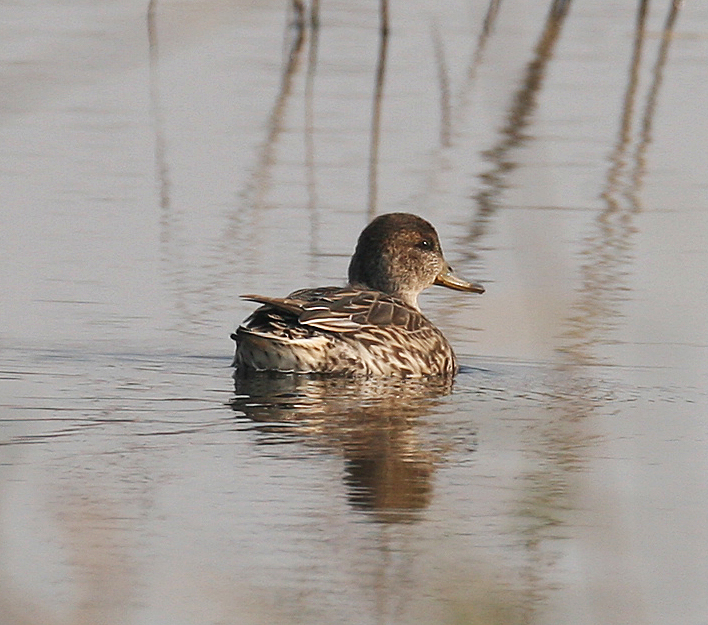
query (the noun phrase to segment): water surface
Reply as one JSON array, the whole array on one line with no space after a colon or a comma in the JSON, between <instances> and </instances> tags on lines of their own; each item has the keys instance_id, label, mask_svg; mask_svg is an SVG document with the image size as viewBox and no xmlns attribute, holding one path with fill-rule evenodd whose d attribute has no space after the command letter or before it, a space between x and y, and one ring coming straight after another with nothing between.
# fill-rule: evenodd
<instances>
[{"instance_id":1,"label":"water surface","mask_svg":"<svg viewBox=\"0 0 708 625\"><path fill-rule=\"evenodd\" d=\"M708 11L699 3L462 2L389 4L389 36L381 39L379 3L321 2L318 29L284 2L37 2L3 7L0 112L0 195L2 202L0 332L0 624L88 623L372 623L705 624L708 617L708 453L707 200ZM357 234L373 215L396 210L417 212L438 226L447 257L458 273L487 285L482 298L433 289L422 298L423 309L448 335L464 365L453 385L264 376L234 384L229 334L252 308L238 293L284 294L298 287L341 283Z\"/></svg>"}]
</instances>

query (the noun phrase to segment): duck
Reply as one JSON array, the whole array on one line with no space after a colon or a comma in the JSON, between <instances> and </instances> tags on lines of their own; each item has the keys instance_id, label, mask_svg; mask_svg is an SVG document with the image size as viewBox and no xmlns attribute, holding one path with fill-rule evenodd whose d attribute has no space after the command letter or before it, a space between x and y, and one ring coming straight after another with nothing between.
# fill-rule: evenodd
<instances>
[{"instance_id":1,"label":"duck","mask_svg":"<svg viewBox=\"0 0 708 625\"><path fill-rule=\"evenodd\" d=\"M485 290L481 284L469 282L457 276L444 258L438 234L432 224L417 215L397 212L380 215L368 224L359 236L348 270L348 282L344 287L330 286L297 290L282 298L247 293L240 297L261 305L230 336L237 343L233 364L237 375L260 371L302 374L325 374L355 376L397 376L401 377L454 376L458 370L458 363L453 349L446 337L420 310L417 297L425 289L437 285L463 292L482 294Z\"/></svg>"}]
</instances>

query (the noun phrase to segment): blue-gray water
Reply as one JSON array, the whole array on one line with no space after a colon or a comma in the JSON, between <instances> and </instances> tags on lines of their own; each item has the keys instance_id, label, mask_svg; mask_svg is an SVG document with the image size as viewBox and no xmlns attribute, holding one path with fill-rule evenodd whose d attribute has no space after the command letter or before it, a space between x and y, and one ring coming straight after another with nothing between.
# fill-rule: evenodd
<instances>
[{"instance_id":1,"label":"blue-gray water","mask_svg":"<svg viewBox=\"0 0 708 625\"><path fill-rule=\"evenodd\" d=\"M708 187L706 103L708 99L708 7L702 3L636 2L390 2L390 37L380 46L378 2L321 2L319 30L290 26L296 15L286 2L39 0L3 5L0 23L0 291L0 625L195 625L233 623L705 625L708 621ZM357 234L372 215L397 210L416 212L437 225L447 257L458 273L487 285L482 298L432 288L422 299L423 310L447 333L464 365L453 386L285 379L233 387L229 334L252 308L238 293L284 294L299 287L342 283Z\"/></svg>"}]
</instances>

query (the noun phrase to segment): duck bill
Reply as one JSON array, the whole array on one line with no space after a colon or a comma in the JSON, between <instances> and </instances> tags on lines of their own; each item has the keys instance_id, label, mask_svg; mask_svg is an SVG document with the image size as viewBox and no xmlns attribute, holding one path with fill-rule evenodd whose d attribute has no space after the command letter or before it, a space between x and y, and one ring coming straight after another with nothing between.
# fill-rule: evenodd
<instances>
[{"instance_id":1,"label":"duck bill","mask_svg":"<svg viewBox=\"0 0 708 625\"><path fill-rule=\"evenodd\" d=\"M460 291L477 293L481 294L485 292L484 287L480 284L468 282L453 274L452 270L448 265L436 278L434 283L437 285L444 286L451 289Z\"/></svg>"}]
</instances>

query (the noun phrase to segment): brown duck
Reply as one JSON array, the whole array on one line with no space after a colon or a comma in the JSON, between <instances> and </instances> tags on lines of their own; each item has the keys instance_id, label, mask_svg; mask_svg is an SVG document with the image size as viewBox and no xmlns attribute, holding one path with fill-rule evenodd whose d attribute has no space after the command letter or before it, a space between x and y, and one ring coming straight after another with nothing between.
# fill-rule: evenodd
<instances>
[{"instance_id":1,"label":"brown duck","mask_svg":"<svg viewBox=\"0 0 708 625\"><path fill-rule=\"evenodd\" d=\"M250 371L386 376L454 375L458 368L454 351L445 337L420 311L417 300L419 293L435 284L461 291L483 293L482 285L467 282L455 276L443 256L438 236L433 226L421 217L406 213L391 213L377 217L361 233L348 270L349 283L344 287L324 287L298 290L281 299L249 294L241 297L261 304L230 337L236 341L236 351L233 364L239 373Z\"/></svg>"}]
</instances>

